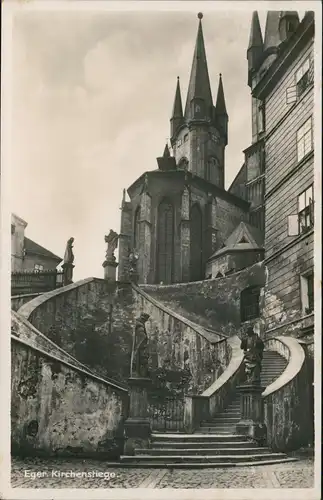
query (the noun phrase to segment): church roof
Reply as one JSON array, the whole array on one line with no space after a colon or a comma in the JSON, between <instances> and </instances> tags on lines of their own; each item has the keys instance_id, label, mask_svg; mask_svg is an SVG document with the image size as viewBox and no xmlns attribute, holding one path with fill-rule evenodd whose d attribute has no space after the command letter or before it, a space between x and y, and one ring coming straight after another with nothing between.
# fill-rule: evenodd
<instances>
[{"instance_id":1,"label":"church roof","mask_svg":"<svg viewBox=\"0 0 323 500\"><path fill-rule=\"evenodd\" d=\"M239 224L230 235L225 242L223 247L215 252L210 258L211 259L224 254L230 251L241 251L263 249L263 235L259 229L245 222L240 222Z\"/></svg>"}]
</instances>

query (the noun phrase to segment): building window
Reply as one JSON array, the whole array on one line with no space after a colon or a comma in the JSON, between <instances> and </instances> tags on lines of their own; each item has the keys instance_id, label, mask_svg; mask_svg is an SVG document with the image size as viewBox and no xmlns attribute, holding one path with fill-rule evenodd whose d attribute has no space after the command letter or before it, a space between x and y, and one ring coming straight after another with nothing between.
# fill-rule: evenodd
<instances>
[{"instance_id":1,"label":"building window","mask_svg":"<svg viewBox=\"0 0 323 500\"><path fill-rule=\"evenodd\" d=\"M259 303L260 291L260 287L249 287L241 292L240 300L240 304L241 322L248 321L259 317L260 315Z\"/></svg>"},{"instance_id":2,"label":"building window","mask_svg":"<svg viewBox=\"0 0 323 500\"><path fill-rule=\"evenodd\" d=\"M158 208L157 247L157 283L163 282L165 284L172 283L173 277L174 244L174 210L173 205L170 200L164 199L160 204Z\"/></svg>"},{"instance_id":3,"label":"building window","mask_svg":"<svg viewBox=\"0 0 323 500\"><path fill-rule=\"evenodd\" d=\"M184 137L184 142L187 142L188 140L188 134L185 134Z\"/></svg>"},{"instance_id":4,"label":"building window","mask_svg":"<svg viewBox=\"0 0 323 500\"><path fill-rule=\"evenodd\" d=\"M35 264L34 267L34 271L36 272L40 272L44 270L44 266L40 264Z\"/></svg>"},{"instance_id":5,"label":"building window","mask_svg":"<svg viewBox=\"0 0 323 500\"><path fill-rule=\"evenodd\" d=\"M296 82L297 96L299 97L306 89L310 83L310 62L309 58L308 58L297 71L296 74Z\"/></svg>"},{"instance_id":6,"label":"building window","mask_svg":"<svg viewBox=\"0 0 323 500\"><path fill-rule=\"evenodd\" d=\"M312 150L313 144L312 118L309 118L304 124L297 132L297 160L299 161L307 154Z\"/></svg>"},{"instance_id":7,"label":"building window","mask_svg":"<svg viewBox=\"0 0 323 500\"><path fill-rule=\"evenodd\" d=\"M301 299L302 309L303 313L307 315L314 311L314 276L313 272L308 273L308 274L301 276Z\"/></svg>"},{"instance_id":8,"label":"building window","mask_svg":"<svg viewBox=\"0 0 323 500\"><path fill-rule=\"evenodd\" d=\"M301 193L298 197L298 214L299 232L300 234L306 232L314 226L314 208L313 189L313 185L312 185Z\"/></svg>"},{"instance_id":9,"label":"building window","mask_svg":"<svg viewBox=\"0 0 323 500\"><path fill-rule=\"evenodd\" d=\"M15 225L13 224L11 224L11 233L12 235L15 234Z\"/></svg>"},{"instance_id":10,"label":"building window","mask_svg":"<svg viewBox=\"0 0 323 500\"><path fill-rule=\"evenodd\" d=\"M141 208L142 207L138 206L135 212L134 221L134 231L133 236L134 234L133 243L133 248L137 250L138 250L140 245L140 228L141 212Z\"/></svg>"},{"instance_id":11,"label":"building window","mask_svg":"<svg viewBox=\"0 0 323 500\"><path fill-rule=\"evenodd\" d=\"M258 107L258 133L261 133L265 131L265 103L263 102L262 101Z\"/></svg>"}]
</instances>

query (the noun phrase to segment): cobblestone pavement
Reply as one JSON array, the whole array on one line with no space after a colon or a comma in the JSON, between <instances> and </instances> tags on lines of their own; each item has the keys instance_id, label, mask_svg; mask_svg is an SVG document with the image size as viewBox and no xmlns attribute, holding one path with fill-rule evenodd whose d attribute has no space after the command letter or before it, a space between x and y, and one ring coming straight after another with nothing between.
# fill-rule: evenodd
<instances>
[{"instance_id":1,"label":"cobblestone pavement","mask_svg":"<svg viewBox=\"0 0 323 500\"><path fill-rule=\"evenodd\" d=\"M12 458L11 483L12 487L30 488L170 488L314 488L314 463L312 459L303 459L297 462L264 466L244 467L179 470L121 468L102 462L93 460L43 459L23 459ZM70 473L83 473L83 477L63 477Z\"/></svg>"}]
</instances>

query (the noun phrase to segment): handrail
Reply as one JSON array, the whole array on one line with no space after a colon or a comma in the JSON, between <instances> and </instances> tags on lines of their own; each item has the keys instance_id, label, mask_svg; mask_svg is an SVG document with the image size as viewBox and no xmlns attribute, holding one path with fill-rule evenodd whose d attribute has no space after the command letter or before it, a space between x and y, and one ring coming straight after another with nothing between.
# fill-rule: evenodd
<instances>
[{"instance_id":1,"label":"handrail","mask_svg":"<svg viewBox=\"0 0 323 500\"><path fill-rule=\"evenodd\" d=\"M231 354L231 359L228 366L216 381L207 389L200 395L202 396L211 397L223 387L229 380L237 372L240 367L243 360L243 352L240 348L241 341L237 335L232 337L228 338L228 343L232 349Z\"/></svg>"},{"instance_id":2,"label":"handrail","mask_svg":"<svg viewBox=\"0 0 323 500\"><path fill-rule=\"evenodd\" d=\"M223 341L228 340L229 337L225 336L224 334L213 331L213 335L217 335L223 338L219 340L215 340L213 336L208 333L212 331L199 325L198 325L172 310L148 294L135 284L131 282L132 287L138 294L142 296L151 303L158 308L162 310L169 315L177 319L191 328L197 333L213 344L216 344Z\"/></svg>"},{"instance_id":3,"label":"handrail","mask_svg":"<svg viewBox=\"0 0 323 500\"><path fill-rule=\"evenodd\" d=\"M85 375L91 378L101 382L108 386L123 392L128 393L128 390L124 388L106 380L90 372L72 364L56 356L45 351L34 345L30 344L26 341L12 334L11 335L11 339L14 341L24 345L40 353L47 358L52 359L59 362L64 365Z\"/></svg>"},{"instance_id":4,"label":"handrail","mask_svg":"<svg viewBox=\"0 0 323 500\"><path fill-rule=\"evenodd\" d=\"M76 289L85 284L91 282L95 280L95 278L91 277L79 281L75 283L46 292L26 303L21 306L17 312L28 320L31 315L35 309L52 298L58 295L62 295L67 292Z\"/></svg>"},{"instance_id":5,"label":"handrail","mask_svg":"<svg viewBox=\"0 0 323 500\"><path fill-rule=\"evenodd\" d=\"M287 336L279 336L277 337L266 340L264 345L269 344L275 345L274 341L277 341L283 344L284 350L288 352L283 354L276 349L268 349L276 352L280 352L288 360L287 366L281 375L268 386L266 388L262 394L263 399L271 395L287 385L292 380L300 373L305 361L305 354L303 349L295 338Z\"/></svg>"}]
</instances>

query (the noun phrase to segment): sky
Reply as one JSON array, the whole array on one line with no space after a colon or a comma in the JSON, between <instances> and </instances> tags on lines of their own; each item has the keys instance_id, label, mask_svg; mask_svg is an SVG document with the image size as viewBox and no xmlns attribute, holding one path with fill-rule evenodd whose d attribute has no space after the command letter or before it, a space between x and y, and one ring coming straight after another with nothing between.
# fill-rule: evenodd
<instances>
[{"instance_id":1,"label":"sky","mask_svg":"<svg viewBox=\"0 0 323 500\"><path fill-rule=\"evenodd\" d=\"M11 210L27 222L26 236L63 258L67 239L74 236L75 280L92 276L102 277L106 247L104 236L111 229L120 231L120 207L123 190L145 171L157 168L156 157L161 156L169 133L169 124L175 92L176 78L180 78L184 106L198 25L197 12L175 12L21 11L14 18L13 26L12 75L12 123ZM248 43L251 12L207 11L202 20L210 78L214 101L217 93L218 75L222 73L229 123L229 141L226 151L226 185L227 189L243 163L243 151L251 142L251 107L250 90L247 84L247 68L246 51ZM263 26L265 13L259 16Z\"/></svg>"}]
</instances>

